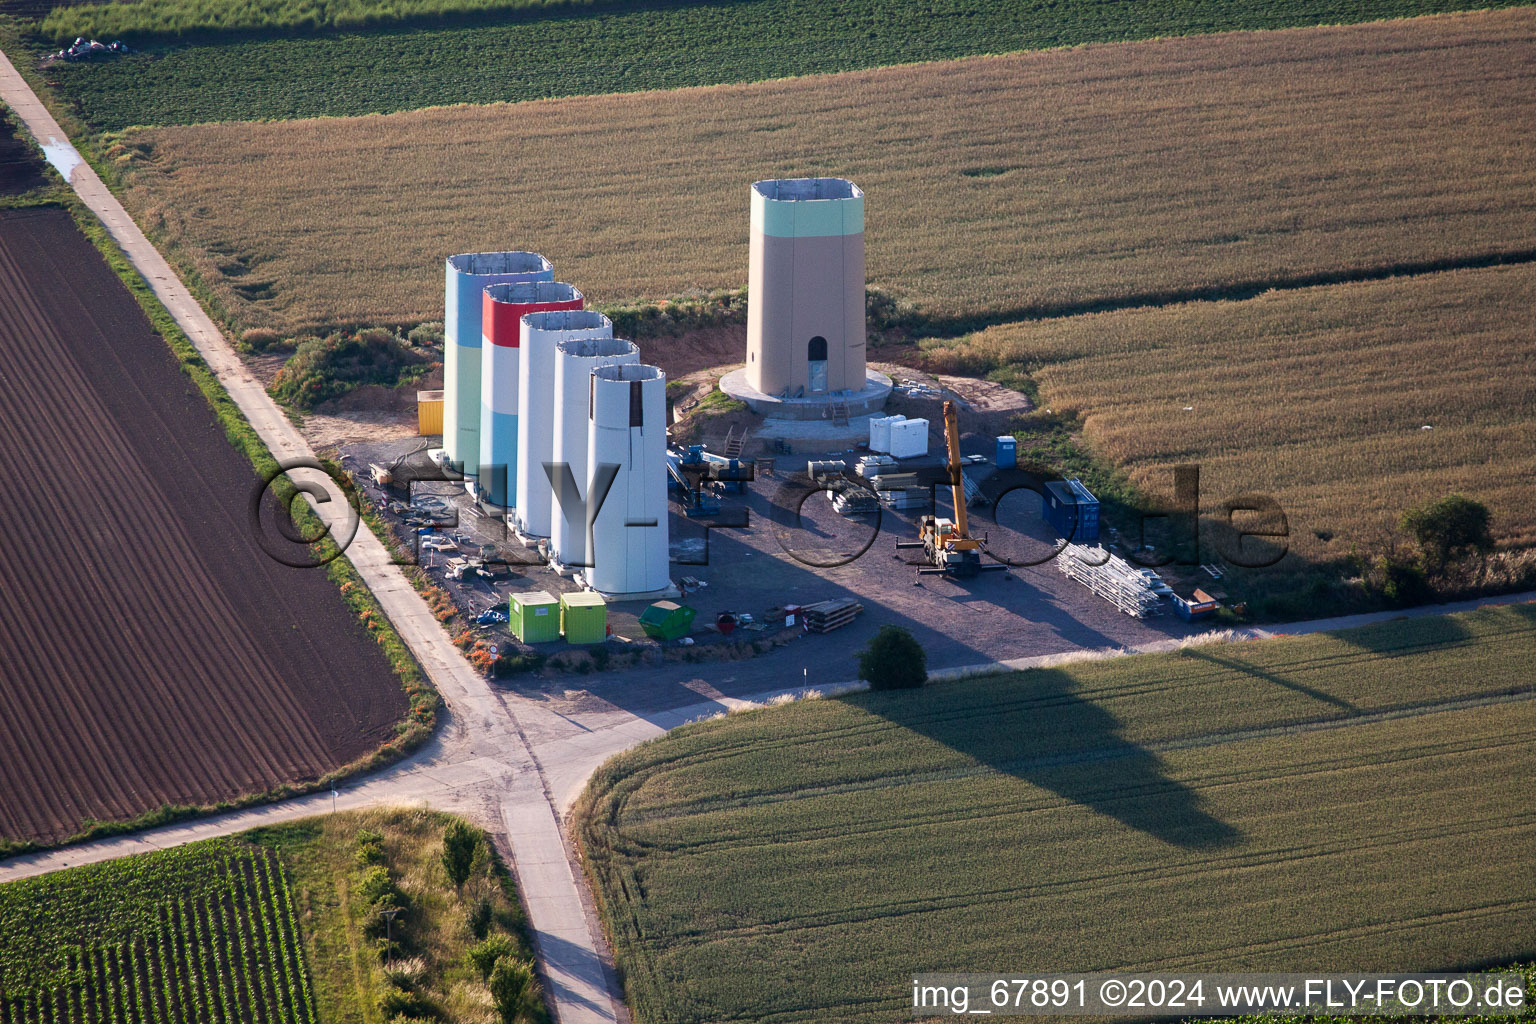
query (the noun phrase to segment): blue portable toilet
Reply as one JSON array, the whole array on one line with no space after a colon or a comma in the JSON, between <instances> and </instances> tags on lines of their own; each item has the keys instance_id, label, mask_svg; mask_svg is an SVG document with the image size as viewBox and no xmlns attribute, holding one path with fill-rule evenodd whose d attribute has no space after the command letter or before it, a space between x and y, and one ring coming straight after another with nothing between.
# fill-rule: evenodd
<instances>
[{"instance_id":1,"label":"blue portable toilet","mask_svg":"<svg viewBox=\"0 0 1536 1024\"><path fill-rule=\"evenodd\" d=\"M1010 435L996 436L995 462L998 468L1003 469L1017 467L1017 439Z\"/></svg>"}]
</instances>

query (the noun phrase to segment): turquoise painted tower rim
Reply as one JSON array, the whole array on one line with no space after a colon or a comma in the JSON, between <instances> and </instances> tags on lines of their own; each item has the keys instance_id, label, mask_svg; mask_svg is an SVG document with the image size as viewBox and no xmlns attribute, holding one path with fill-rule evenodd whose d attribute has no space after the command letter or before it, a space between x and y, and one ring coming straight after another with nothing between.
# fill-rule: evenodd
<instances>
[{"instance_id":1,"label":"turquoise painted tower rim","mask_svg":"<svg viewBox=\"0 0 1536 1024\"><path fill-rule=\"evenodd\" d=\"M841 178L801 178L797 179L774 179L755 182L751 187L751 231L770 237L790 238L831 237L864 233L864 192L851 181Z\"/></svg>"}]
</instances>

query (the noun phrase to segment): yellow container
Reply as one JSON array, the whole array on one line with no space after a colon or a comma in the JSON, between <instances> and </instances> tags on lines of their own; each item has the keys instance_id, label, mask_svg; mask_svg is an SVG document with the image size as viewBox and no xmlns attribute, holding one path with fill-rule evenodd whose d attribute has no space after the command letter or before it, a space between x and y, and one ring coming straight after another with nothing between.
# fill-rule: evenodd
<instances>
[{"instance_id":1,"label":"yellow container","mask_svg":"<svg viewBox=\"0 0 1536 1024\"><path fill-rule=\"evenodd\" d=\"M418 413L418 434L422 436L438 435L443 433L444 392L441 390L417 391Z\"/></svg>"}]
</instances>

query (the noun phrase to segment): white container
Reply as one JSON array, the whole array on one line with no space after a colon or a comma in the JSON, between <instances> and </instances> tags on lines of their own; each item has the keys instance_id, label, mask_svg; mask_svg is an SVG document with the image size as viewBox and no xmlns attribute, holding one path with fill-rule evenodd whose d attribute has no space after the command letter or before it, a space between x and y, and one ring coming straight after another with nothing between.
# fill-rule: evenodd
<instances>
[{"instance_id":1,"label":"white container","mask_svg":"<svg viewBox=\"0 0 1536 1024\"><path fill-rule=\"evenodd\" d=\"M606 316L590 309L529 313L521 320L516 475L513 496L516 506L515 522L519 531L530 538L550 536L553 492L543 465L553 459L553 439L556 414L555 381L555 347L560 341L583 338L611 338L613 325Z\"/></svg>"},{"instance_id":2,"label":"white container","mask_svg":"<svg viewBox=\"0 0 1536 1024\"><path fill-rule=\"evenodd\" d=\"M897 458L909 458L927 455L928 445L929 422L925 419L905 419L890 425L890 454Z\"/></svg>"},{"instance_id":3,"label":"white container","mask_svg":"<svg viewBox=\"0 0 1536 1024\"><path fill-rule=\"evenodd\" d=\"M551 462L569 467L571 481L580 495L566 495L563 505L559 492L552 493L550 549L552 562L560 566L581 567L587 566L588 516L591 510L585 501L591 486L588 473L589 411L592 372L600 366L640 363L639 349L631 342L620 338L564 339L556 344L554 388L557 402Z\"/></svg>"},{"instance_id":4,"label":"white container","mask_svg":"<svg viewBox=\"0 0 1536 1024\"><path fill-rule=\"evenodd\" d=\"M888 453L890 449L891 425L906 418L902 415L898 414L887 417L873 417L870 422L870 434L869 447L872 452L883 453Z\"/></svg>"},{"instance_id":5,"label":"white container","mask_svg":"<svg viewBox=\"0 0 1536 1024\"><path fill-rule=\"evenodd\" d=\"M590 477L601 481L604 466L616 466L616 474L593 520L591 566L583 572L589 587L606 596L656 592L670 587L667 495L665 374L660 368L643 364L621 364L597 368L591 376L588 463Z\"/></svg>"}]
</instances>

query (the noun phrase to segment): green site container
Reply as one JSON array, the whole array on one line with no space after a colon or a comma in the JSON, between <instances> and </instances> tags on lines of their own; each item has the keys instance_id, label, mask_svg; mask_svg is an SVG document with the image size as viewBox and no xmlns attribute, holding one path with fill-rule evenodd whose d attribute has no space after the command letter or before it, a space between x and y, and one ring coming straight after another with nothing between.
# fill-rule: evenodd
<instances>
[{"instance_id":1,"label":"green site container","mask_svg":"<svg viewBox=\"0 0 1536 1024\"><path fill-rule=\"evenodd\" d=\"M607 635L606 602L601 595L593 592L564 593L560 598L561 628L567 642L571 644L588 644L605 642Z\"/></svg>"},{"instance_id":2,"label":"green site container","mask_svg":"<svg viewBox=\"0 0 1536 1024\"><path fill-rule=\"evenodd\" d=\"M559 639L561 619L560 604L551 594L541 591L514 594L509 597L509 623L511 631L520 640L529 644L551 642Z\"/></svg>"},{"instance_id":3,"label":"green site container","mask_svg":"<svg viewBox=\"0 0 1536 1024\"><path fill-rule=\"evenodd\" d=\"M639 618L639 622L646 635L657 640L668 641L678 639L688 633L696 613L694 608L671 601L658 601L649 606Z\"/></svg>"}]
</instances>

